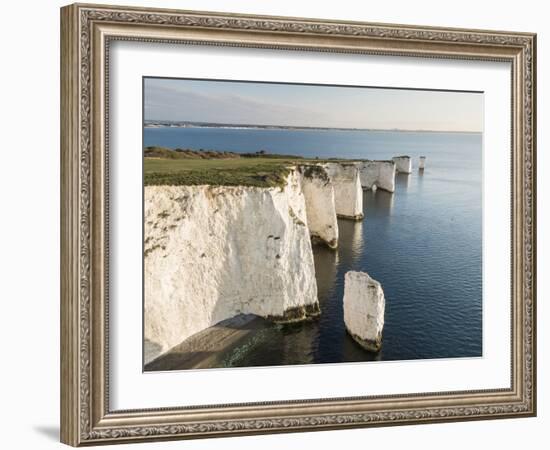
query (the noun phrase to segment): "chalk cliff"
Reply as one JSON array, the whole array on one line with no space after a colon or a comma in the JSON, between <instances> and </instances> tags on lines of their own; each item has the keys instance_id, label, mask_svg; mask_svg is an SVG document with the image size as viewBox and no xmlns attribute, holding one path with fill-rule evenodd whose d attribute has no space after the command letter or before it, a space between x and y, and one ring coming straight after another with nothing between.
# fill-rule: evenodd
<instances>
[{"instance_id":1,"label":"chalk cliff","mask_svg":"<svg viewBox=\"0 0 550 450\"><path fill-rule=\"evenodd\" d=\"M301 186L315 185L317 181L304 182L304 178L298 171L292 170L284 188L189 186L146 186L144 196L144 335L147 346L148 362L195 333L238 314L253 314L277 321L290 321L301 320L319 313L313 258L305 199Z\"/></svg>"},{"instance_id":2,"label":"chalk cliff","mask_svg":"<svg viewBox=\"0 0 550 450\"><path fill-rule=\"evenodd\" d=\"M389 192L395 192L395 184L396 164L392 161L362 161L356 164L359 169L361 185L362 185L363 189L371 189L375 190L377 188L383 189Z\"/></svg>"},{"instance_id":3,"label":"chalk cliff","mask_svg":"<svg viewBox=\"0 0 550 450\"><path fill-rule=\"evenodd\" d=\"M398 171L396 172L409 174L412 173L412 161L410 157L408 156L397 156L392 158L396 165L396 170Z\"/></svg>"},{"instance_id":4,"label":"chalk cliff","mask_svg":"<svg viewBox=\"0 0 550 450\"><path fill-rule=\"evenodd\" d=\"M384 294L381 286L379 282L373 279L365 272L350 271L345 274L344 295L343 303L344 311L344 321L347 330L354 340L367 350L376 352L380 350L382 342L382 333L384 324L385 302Z\"/></svg>"},{"instance_id":5,"label":"chalk cliff","mask_svg":"<svg viewBox=\"0 0 550 450\"><path fill-rule=\"evenodd\" d=\"M323 164L334 186L334 192L336 212L339 217L354 220L361 220L364 218L363 207L363 195L359 173L359 169L355 163L331 162Z\"/></svg>"},{"instance_id":6,"label":"chalk cliff","mask_svg":"<svg viewBox=\"0 0 550 450\"><path fill-rule=\"evenodd\" d=\"M313 239L324 243L331 248L336 248L338 244L338 228L334 190L334 186L325 168L319 165L308 165L299 167L298 170L301 177L302 190L305 198L307 221L310 233Z\"/></svg>"}]
</instances>

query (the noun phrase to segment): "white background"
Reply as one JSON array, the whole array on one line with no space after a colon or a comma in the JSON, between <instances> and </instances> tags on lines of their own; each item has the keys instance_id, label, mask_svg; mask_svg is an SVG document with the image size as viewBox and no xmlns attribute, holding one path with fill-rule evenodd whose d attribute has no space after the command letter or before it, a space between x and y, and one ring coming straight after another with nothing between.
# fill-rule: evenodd
<instances>
[{"instance_id":1,"label":"white background","mask_svg":"<svg viewBox=\"0 0 550 450\"><path fill-rule=\"evenodd\" d=\"M115 42L110 51L111 71L110 141L111 171L110 224L111 228L110 355L111 408L115 410L299 399L329 398L406 393L504 388L510 385L510 229L502 224L510 224L510 192L506 187L510 182L510 65L505 63L405 58L249 49ZM176 371L161 373L141 373L142 318L141 248L142 240L142 156L140 152L142 132L141 96L142 76L147 74L177 77L214 77L222 79L309 82L314 83L472 90L484 91L484 198L483 217L484 276L483 281L483 358L473 358L255 368L238 370Z\"/></svg>"},{"instance_id":2,"label":"white background","mask_svg":"<svg viewBox=\"0 0 550 450\"><path fill-rule=\"evenodd\" d=\"M0 179L3 211L0 223L1 297L4 308L0 330L3 348L1 393L3 428L3 448L58 448L59 387L59 90L59 1L28 1L23 8L13 3L3 6L2 51L0 121L4 137ZM543 9L544 2L488 2L470 1L454 2L418 1L356 2L341 0L337 2L275 1L135 1L133 5L242 12L266 14L479 28L522 30L538 32L539 71L538 75L539 175L550 162L548 154L542 150L549 145L542 125L549 122L548 90L543 80L550 78L550 67L545 56L548 52L549 32L543 32L549 17ZM351 448L364 446L391 448L421 446L428 449L453 448L543 448L550 424L547 405L549 400L546 378L548 378L548 327L539 326L539 416L535 418L298 434L150 444L141 444L145 448L234 449L277 448L332 448L345 445ZM547 296L548 284L543 281L548 268L548 239L543 230L548 229L548 207L539 201L538 225L539 285L539 323L544 324L548 318ZM549 189L548 177L539 176L539 199L545 198Z\"/></svg>"}]
</instances>

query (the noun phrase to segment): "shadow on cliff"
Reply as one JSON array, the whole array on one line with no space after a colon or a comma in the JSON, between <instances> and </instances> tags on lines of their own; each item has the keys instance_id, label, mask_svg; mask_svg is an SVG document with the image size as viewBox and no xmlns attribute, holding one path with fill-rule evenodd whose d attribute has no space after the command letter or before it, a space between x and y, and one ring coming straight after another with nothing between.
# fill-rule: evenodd
<instances>
[{"instance_id":1,"label":"shadow on cliff","mask_svg":"<svg viewBox=\"0 0 550 450\"><path fill-rule=\"evenodd\" d=\"M210 364L215 364L216 357L218 352L200 351L188 351L180 352L175 349L172 349L144 366L145 372L154 371L178 370L203 368L210 367Z\"/></svg>"},{"instance_id":2,"label":"shadow on cliff","mask_svg":"<svg viewBox=\"0 0 550 450\"><path fill-rule=\"evenodd\" d=\"M144 336L143 339L143 357L144 361L149 361L157 357L162 354L162 349L161 345L156 342L152 341Z\"/></svg>"},{"instance_id":3,"label":"shadow on cliff","mask_svg":"<svg viewBox=\"0 0 550 450\"><path fill-rule=\"evenodd\" d=\"M227 367L252 367L309 364L316 362L315 357L316 343L318 339L319 330L317 321L306 321L298 323L282 325L274 324L259 333L252 335L245 341L240 343L239 347L225 353L222 358Z\"/></svg>"}]
</instances>

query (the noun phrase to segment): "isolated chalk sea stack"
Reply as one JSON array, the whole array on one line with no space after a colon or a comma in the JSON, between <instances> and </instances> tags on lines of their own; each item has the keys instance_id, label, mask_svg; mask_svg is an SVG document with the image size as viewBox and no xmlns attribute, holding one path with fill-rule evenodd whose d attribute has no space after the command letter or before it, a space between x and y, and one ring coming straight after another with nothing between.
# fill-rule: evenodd
<instances>
[{"instance_id":1,"label":"isolated chalk sea stack","mask_svg":"<svg viewBox=\"0 0 550 450\"><path fill-rule=\"evenodd\" d=\"M412 173L412 161L410 157L408 156L397 156L392 158L396 165L396 169L398 173L404 173L408 174Z\"/></svg>"},{"instance_id":2,"label":"isolated chalk sea stack","mask_svg":"<svg viewBox=\"0 0 550 450\"><path fill-rule=\"evenodd\" d=\"M344 313L344 320L346 329L353 339L368 351L377 352L380 350L382 343L382 334L384 323L385 301L383 290L381 284L377 281L373 279L365 272L348 271L345 276L344 297L343 301Z\"/></svg>"},{"instance_id":3,"label":"isolated chalk sea stack","mask_svg":"<svg viewBox=\"0 0 550 450\"><path fill-rule=\"evenodd\" d=\"M355 163L328 162L323 165L327 172L334 187L335 204L337 216L341 218L355 220L361 220L364 218L363 207L363 193L361 185L359 169Z\"/></svg>"},{"instance_id":4,"label":"isolated chalk sea stack","mask_svg":"<svg viewBox=\"0 0 550 450\"><path fill-rule=\"evenodd\" d=\"M424 156L420 156L419 159L419 170L423 170L425 169L425 165L426 157Z\"/></svg>"},{"instance_id":5,"label":"isolated chalk sea stack","mask_svg":"<svg viewBox=\"0 0 550 450\"><path fill-rule=\"evenodd\" d=\"M370 190L368 189L375 190L378 188L385 190L392 193L395 191L395 185L396 163L393 161L362 161L357 164L360 174L360 181L363 189Z\"/></svg>"}]
</instances>

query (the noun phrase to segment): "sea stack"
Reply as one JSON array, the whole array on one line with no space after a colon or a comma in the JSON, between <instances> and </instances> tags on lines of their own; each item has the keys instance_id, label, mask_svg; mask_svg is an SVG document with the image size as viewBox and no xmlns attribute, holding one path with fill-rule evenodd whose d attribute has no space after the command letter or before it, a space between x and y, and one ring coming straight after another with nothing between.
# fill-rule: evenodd
<instances>
[{"instance_id":1,"label":"sea stack","mask_svg":"<svg viewBox=\"0 0 550 450\"><path fill-rule=\"evenodd\" d=\"M419 170L424 170L425 168L425 163L426 157L424 156L420 156L419 159Z\"/></svg>"},{"instance_id":2,"label":"sea stack","mask_svg":"<svg viewBox=\"0 0 550 450\"><path fill-rule=\"evenodd\" d=\"M338 217L346 219L357 220L361 220L364 218L363 207L363 193L361 185L359 169L355 163L331 162L324 164L324 166L334 187L334 193L336 212Z\"/></svg>"},{"instance_id":3,"label":"sea stack","mask_svg":"<svg viewBox=\"0 0 550 450\"><path fill-rule=\"evenodd\" d=\"M408 156L397 156L392 158L396 165L396 169L398 173L404 173L408 174L412 173L412 161L410 157Z\"/></svg>"},{"instance_id":4,"label":"sea stack","mask_svg":"<svg viewBox=\"0 0 550 450\"><path fill-rule=\"evenodd\" d=\"M385 299L381 283L371 278L366 272L348 271L345 276L344 297L343 301L344 315L344 320L347 331L356 342L368 351L377 352L380 350L382 343L382 334L384 323Z\"/></svg>"},{"instance_id":5,"label":"sea stack","mask_svg":"<svg viewBox=\"0 0 550 450\"><path fill-rule=\"evenodd\" d=\"M366 190L380 188L393 193L395 190L395 182L396 164L392 161L372 161L364 161L357 163L360 173L360 179L362 188Z\"/></svg>"},{"instance_id":6,"label":"sea stack","mask_svg":"<svg viewBox=\"0 0 550 450\"><path fill-rule=\"evenodd\" d=\"M308 166L297 167L301 174L302 189L305 200L307 221L311 237L314 241L323 243L332 249L336 249L338 245L338 227L335 202L334 187L325 168L319 165L306 165Z\"/></svg>"}]
</instances>

